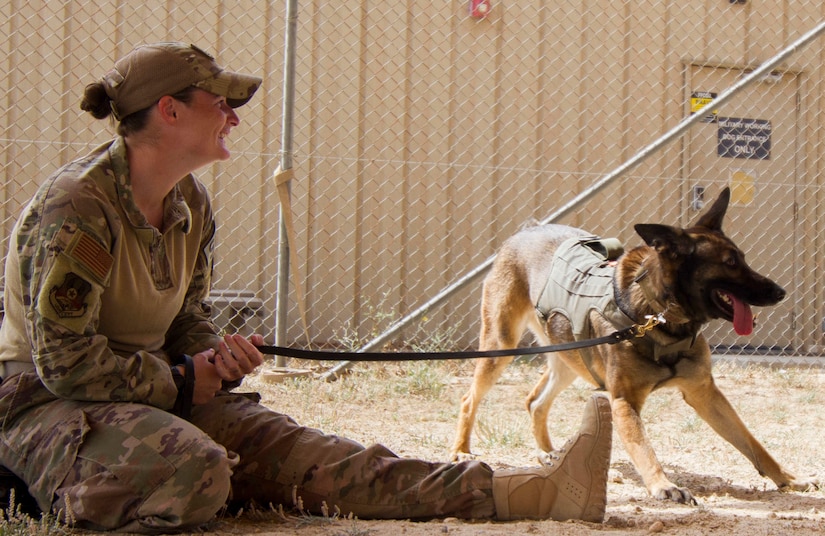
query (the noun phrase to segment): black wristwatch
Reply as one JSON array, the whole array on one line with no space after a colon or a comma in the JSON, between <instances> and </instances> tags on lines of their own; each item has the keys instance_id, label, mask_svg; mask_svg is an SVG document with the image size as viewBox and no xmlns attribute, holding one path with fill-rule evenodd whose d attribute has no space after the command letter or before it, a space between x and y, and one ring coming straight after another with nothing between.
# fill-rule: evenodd
<instances>
[{"instance_id":1,"label":"black wristwatch","mask_svg":"<svg viewBox=\"0 0 825 536\"><path fill-rule=\"evenodd\" d=\"M179 370L178 366L172 366L171 371L172 377L178 392L182 392L185 385L185 378L183 374Z\"/></svg>"},{"instance_id":2,"label":"black wristwatch","mask_svg":"<svg viewBox=\"0 0 825 536\"><path fill-rule=\"evenodd\" d=\"M187 420L190 420L194 391L195 377L194 364L192 358L188 355L183 354L178 361L184 365L184 374L180 372L176 365L172 366L171 371L172 377L178 392L174 406L173 413Z\"/></svg>"}]
</instances>

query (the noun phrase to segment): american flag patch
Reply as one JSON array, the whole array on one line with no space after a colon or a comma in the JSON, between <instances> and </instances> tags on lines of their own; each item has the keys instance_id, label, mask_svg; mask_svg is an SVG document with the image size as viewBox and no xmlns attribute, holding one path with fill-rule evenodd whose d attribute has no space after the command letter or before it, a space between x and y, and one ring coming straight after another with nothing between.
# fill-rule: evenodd
<instances>
[{"instance_id":1,"label":"american flag patch","mask_svg":"<svg viewBox=\"0 0 825 536\"><path fill-rule=\"evenodd\" d=\"M93 238L86 233L78 230L75 235L66 251L67 255L79 263L100 281L103 281L108 275L113 263L113 258L111 254Z\"/></svg>"}]
</instances>

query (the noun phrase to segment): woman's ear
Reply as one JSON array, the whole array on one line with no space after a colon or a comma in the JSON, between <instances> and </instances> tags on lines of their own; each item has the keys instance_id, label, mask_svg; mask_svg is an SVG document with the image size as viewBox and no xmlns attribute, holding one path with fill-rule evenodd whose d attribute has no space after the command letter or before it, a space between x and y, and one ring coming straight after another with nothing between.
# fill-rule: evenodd
<instances>
[{"instance_id":1,"label":"woman's ear","mask_svg":"<svg viewBox=\"0 0 825 536\"><path fill-rule=\"evenodd\" d=\"M179 101L168 95L160 98L156 105L162 120L167 123L172 123L176 121Z\"/></svg>"}]
</instances>

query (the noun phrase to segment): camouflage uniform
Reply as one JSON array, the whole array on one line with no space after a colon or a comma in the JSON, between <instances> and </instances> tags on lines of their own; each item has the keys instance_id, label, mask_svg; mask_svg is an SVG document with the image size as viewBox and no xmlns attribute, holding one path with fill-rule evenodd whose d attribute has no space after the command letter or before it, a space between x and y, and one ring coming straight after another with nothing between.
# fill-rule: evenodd
<instances>
[{"instance_id":1,"label":"camouflage uniform","mask_svg":"<svg viewBox=\"0 0 825 536\"><path fill-rule=\"evenodd\" d=\"M140 532L167 531L208 522L229 500L291 505L297 496L306 510L320 513L324 503L332 511L372 518L424 518L437 516L492 517L492 469L479 462L444 464L399 458L380 445L368 447L307 428L240 395L225 392L207 404L194 407L190 423L170 413L178 394L169 367L174 357L216 347L219 340L204 301L209 292L215 222L206 190L192 175L179 182L166 199L163 233L149 225L134 203L130 186L124 140L119 138L55 173L39 190L15 226L6 267L6 315L0 330L0 462L23 479L42 510L71 511L69 521L83 527Z\"/></svg>"}]
</instances>

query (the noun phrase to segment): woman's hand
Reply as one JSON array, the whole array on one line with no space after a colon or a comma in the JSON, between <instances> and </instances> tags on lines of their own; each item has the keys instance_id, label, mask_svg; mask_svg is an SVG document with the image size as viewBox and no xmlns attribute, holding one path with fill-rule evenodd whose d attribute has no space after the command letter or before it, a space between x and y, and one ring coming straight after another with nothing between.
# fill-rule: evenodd
<instances>
[{"instance_id":1,"label":"woman's hand","mask_svg":"<svg viewBox=\"0 0 825 536\"><path fill-rule=\"evenodd\" d=\"M195 376L194 383L194 390L192 400L192 405L199 405L209 402L222 387L222 377L217 373L217 368L213 363L216 353L214 349L210 349L203 352L200 352L192 356Z\"/></svg>"},{"instance_id":2,"label":"woman's hand","mask_svg":"<svg viewBox=\"0 0 825 536\"><path fill-rule=\"evenodd\" d=\"M208 403L222 387L224 381L237 381L263 363L263 356L256 347L264 344L263 336L255 334L251 336L249 340L240 335L226 335L217 350L211 349L192 355L194 365L195 379L192 401L193 406Z\"/></svg>"},{"instance_id":3,"label":"woman's hand","mask_svg":"<svg viewBox=\"0 0 825 536\"><path fill-rule=\"evenodd\" d=\"M248 340L241 335L224 335L224 340L220 343L214 358L215 368L219 376L226 381L237 381L253 371L263 363L263 356L256 347L263 345L264 341L262 335L254 334Z\"/></svg>"}]
</instances>

